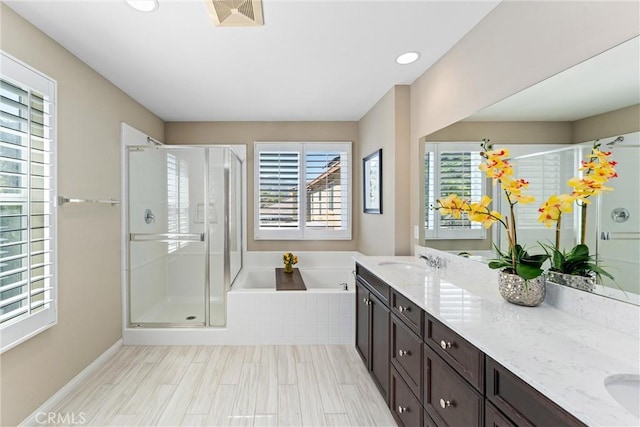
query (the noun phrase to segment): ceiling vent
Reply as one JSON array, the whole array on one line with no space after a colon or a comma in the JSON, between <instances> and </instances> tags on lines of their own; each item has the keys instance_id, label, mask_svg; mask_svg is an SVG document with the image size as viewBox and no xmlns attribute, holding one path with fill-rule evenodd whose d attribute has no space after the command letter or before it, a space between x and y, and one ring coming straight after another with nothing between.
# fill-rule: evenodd
<instances>
[{"instance_id":1,"label":"ceiling vent","mask_svg":"<svg viewBox=\"0 0 640 427\"><path fill-rule=\"evenodd\" d=\"M207 4L212 18L216 26L259 26L263 25L263 17L261 0L207 0Z\"/></svg>"}]
</instances>

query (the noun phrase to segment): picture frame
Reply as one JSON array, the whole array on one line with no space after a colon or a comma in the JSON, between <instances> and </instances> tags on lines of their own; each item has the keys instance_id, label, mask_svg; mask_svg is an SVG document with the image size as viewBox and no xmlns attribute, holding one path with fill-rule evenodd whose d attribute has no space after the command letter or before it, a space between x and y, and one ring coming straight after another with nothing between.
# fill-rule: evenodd
<instances>
[{"instance_id":1,"label":"picture frame","mask_svg":"<svg viewBox=\"0 0 640 427\"><path fill-rule=\"evenodd\" d=\"M362 164L363 170L363 209L364 213L378 214L382 214L382 149L380 149L365 157Z\"/></svg>"}]
</instances>

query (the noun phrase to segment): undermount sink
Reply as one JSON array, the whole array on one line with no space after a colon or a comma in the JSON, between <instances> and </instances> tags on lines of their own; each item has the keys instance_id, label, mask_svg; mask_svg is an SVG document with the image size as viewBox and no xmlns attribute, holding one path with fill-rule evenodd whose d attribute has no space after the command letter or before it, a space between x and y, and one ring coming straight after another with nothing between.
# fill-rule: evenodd
<instances>
[{"instance_id":1,"label":"undermount sink","mask_svg":"<svg viewBox=\"0 0 640 427\"><path fill-rule=\"evenodd\" d=\"M604 384L607 391L619 404L636 417L640 419L640 375L630 374L619 374L609 376L604 380Z\"/></svg>"},{"instance_id":2,"label":"undermount sink","mask_svg":"<svg viewBox=\"0 0 640 427\"><path fill-rule=\"evenodd\" d=\"M397 261L385 261L377 263L379 266L383 266L395 268L406 271L411 271L424 273L427 269L427 265L421 265L409 262Z\"/></svg>"}]
</instances>

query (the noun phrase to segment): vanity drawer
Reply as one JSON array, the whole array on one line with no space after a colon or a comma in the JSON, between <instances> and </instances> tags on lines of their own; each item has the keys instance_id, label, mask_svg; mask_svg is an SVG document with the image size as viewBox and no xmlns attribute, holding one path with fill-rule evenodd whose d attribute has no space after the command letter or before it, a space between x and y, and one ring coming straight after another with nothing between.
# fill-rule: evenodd
<instances>
[{"instance_id":1,"label":"vanity drawer","mask_svg":"<svg viewBox=\"0 0 640 427\"><path fill-rule=\"evenodd\" d=\"M425 341L430 347L453 367L456 371L479 391L483 393L484 375L484 356L481 351L447 327L427 314L425 317L425 328L424 335Z\"/></svg>"},{"instance_id":2,"label":"vanity drawer","mask_svg":"<svg viewBox=\"0 0 640 427\"><path fill-rule=\"evenodd\" d=\"M484 398L472 387L429 347L425 345L424 350L424 408L438 426L484 426Z\"/></svg>"},{"instance_id":3,"label":"vanity drawer","mask_svg":"<svg viewBox=\"0 0 640 427\"><path fill-rule=\"evenodd\" d=\"M515 424L519 426L584 426L584 424L536 390L524 381L487 356L486 361L486 398Z\"/></svg>"},{"instance_id":4,"label":"vanity drawer","mask_svg":"<svg viewBox=\"0 0 640 427\"><path fill-rule=\"evenodd\" d=\"M422 423L423 408L419 401L413 394L398 372L392 366L391 373L390 402L390 408L394 418L400 426L409 427L420 426Z\"/></svg>"},{"instance_id":5,"label":"vanity drawer","mask_svg":"<svg viewBox=\"0 0 640 427\"><path fill-rule=\"evenodd\" d=\"M485 427L517 427L493 405L489 401L485 401Z\"/></svg>"},{"instance_id":6,"label":"vanity drawer","mask_svg":"<svg viewBox=\"0 0 640 427\"><path fill-rule=\"evenodd\" d=\"M404 323L418 335L422 336L423 314L422 309L401 294L393 290L391 292L391 306L392 312L396 314Z\"/></svg>"},{"instance_id":7,"label":"vanity drawer","mask_svg":"<svg viewBox=\"0 0 640 427\"><path fill-rule=\"evenodd\" d=\"M383 303L387 306L389 306L389 301L390 287L383 281L375 275L365 268L360 265L361 264L356 264L356 273Z\"/></svg>"},{"instance_id":8,"label":"vanity drawer","mask_svg":"<svg viewBox=\"0 0 640 427\"><path fill-rule=\"evenodd\" d=\"M422 350L423 344L421 339L405 326L403 322L393 315L391 317L391 363L402 375L411 391L421 400L422 396L422 382L423 378L422 365Z\"/></svg>"}]
</instances>

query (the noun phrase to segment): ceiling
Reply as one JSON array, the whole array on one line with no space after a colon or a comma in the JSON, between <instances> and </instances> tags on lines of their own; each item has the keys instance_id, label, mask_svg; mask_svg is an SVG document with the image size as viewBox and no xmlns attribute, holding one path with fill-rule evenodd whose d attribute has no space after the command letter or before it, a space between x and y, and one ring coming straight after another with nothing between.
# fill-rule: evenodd
<instances>
[{"instance_id":1,"label":"ceiling","mask_svg":"<svg viewBox=\"0 0 640 427\"><path fill-rule=\"evenodd\" d=\"M547 79L493 105L488 107L469 117L464 121L573 121L622 108L640 103L640 37L636 37Z\"/></svg>"},{"instance_id":2,"label":"ceiling","mask_svg":"<svg viewBox=\"0 0 640 427\"><path fill-rule=\"evenodd\" d=\"M122 0L45 1L4 1L10 7L129 95L165 121L281 121L358 120L394 85L411 83L433 64L497 5L500 1L362 0L351 1L263 0L264 25L260 27L214 27L205 0L159 0L159 9L150 13L136 12ZM409 65L397 65L394 58L408 50L422 53L418 61Z\"/></svg>"}]
</instances>

